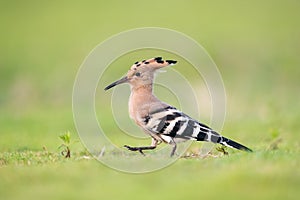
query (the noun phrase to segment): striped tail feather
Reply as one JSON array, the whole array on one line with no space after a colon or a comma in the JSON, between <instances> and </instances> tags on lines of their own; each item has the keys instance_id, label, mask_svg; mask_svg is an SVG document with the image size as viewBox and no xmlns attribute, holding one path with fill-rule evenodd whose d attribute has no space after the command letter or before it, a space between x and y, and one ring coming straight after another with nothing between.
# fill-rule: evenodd
<instances>
[{"instance_id":1,"label":"striped tail feather","mask_svg":"<svg viewBox=\"0 0 300 200\"><path fill-rule=\"evenodd\" d=\"M218 143L228 147L232 148L249 152L251 152L253 151L249 148L243 145L232 140L222 136L215 131L211 129L205 125L198 122L197 121L197 125L201 128L199 128L200 130L194 138L198 141L205 141L214 143Z\"/></svg>"},{"instance_id":2,"label":"striped tail feather","mask_svg":"<svg viewBox=\"0 0 300 200\"><path fill-rule=\"evenodd\" d=\"M223 145L228 147L233 148L240 150L247 151L247 152L251 152L253 151L249 148L245 146L234 141L222 136L221 139L221 141L219 143Z\"/></svg>"}]
</instances>

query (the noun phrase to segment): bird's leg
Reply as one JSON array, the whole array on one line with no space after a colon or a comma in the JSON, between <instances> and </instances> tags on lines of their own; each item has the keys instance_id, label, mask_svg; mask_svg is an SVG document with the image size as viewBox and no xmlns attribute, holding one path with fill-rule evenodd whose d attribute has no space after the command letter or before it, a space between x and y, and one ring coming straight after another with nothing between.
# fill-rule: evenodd
<instances>
[{"instance_id":1,"label":"bird's leg","mask_svg":"<svg viewBox=\"0 0 300 200\"><path fill-rule=\"evenodd\" d=\"M177 145L173 138L171 138L171 140L169 142L170 146L171 144L172 146L173 147L171 152L170 157L173 157L175 154L177 147Z\"/></svg>"},{"instance_id":2,"label":"bird's leg","mask_svg":"<svg viewBox=\"0 0 300 200\"><path fill-rule=\"evenodd\" d=\"M158 143L158 141L156 139L152 138L152 142L150 146L135 147L127 146L129 145L124 145L124 148L125 146L128 150L133 151L138 151L143 155L145 156L145 153L144 155L143 150L151 150L155 149Z\"/></svg>"},{"instance_id":3,"label":"bird's leg","mask_svg":"<svg viewBox=\"0 0 300 200\"><path fill-rule=\"evenodd\" d=\"M177 144L175 142L170 144L174 147L173 148L171 152L170 157L173 157L175 153L177 148Z\"/></svg>"}]
</instances>

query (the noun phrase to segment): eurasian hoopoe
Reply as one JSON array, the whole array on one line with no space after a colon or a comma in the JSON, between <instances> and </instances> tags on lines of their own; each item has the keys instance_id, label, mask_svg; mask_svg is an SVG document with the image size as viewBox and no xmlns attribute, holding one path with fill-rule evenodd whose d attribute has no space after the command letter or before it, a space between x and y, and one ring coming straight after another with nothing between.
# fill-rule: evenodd
<instances>
[{"instance_id":1,"label":"eurasian hoopoe","mask_svg":"<svg viewBox=\"0 0 300 200\"><path fill-rule=\"evenodd\" d=\"M152 92L154 76L155 71L166 66L177 64L177 61L171 60L164 60L160 57L156 57L148 60L144 60L141 62L137 62L131 67L126 76L117 81L114 82L106 87L105 91L117 85L124 83L129 83L131 87L131 93L129 101L129 109L130 117L134 120L137 125L141 127L143 131L152 137L152 142L150 146L134 147L124 145L128 150L137 151L144 155L143 150L155 149L157 145L163 142L167 143L173 146L171 153L172 157L176 150L176 143L182 141L191 140L212 142L221 144L230 147L251 152L252 150L236 142L222 136L207 126L195 120L173 107L159 100Z\"/></svg>"}]
</instances>

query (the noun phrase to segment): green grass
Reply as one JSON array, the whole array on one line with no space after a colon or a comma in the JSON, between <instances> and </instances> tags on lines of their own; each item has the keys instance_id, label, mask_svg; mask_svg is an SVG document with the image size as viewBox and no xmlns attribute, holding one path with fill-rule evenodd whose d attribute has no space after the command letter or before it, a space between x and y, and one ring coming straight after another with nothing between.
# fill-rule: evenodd
<instances>
[{"instance_id":1,"label":"green grass","mask_svg":"<svg viewBox=\"0 0 300 200\"><path fill-rule=\"evenodd\" d=\"M70 1L57 2L53 1L0 1L0 12L1 33L0 42L0 199L170 199L298 199L300 180L300 153L299 130L300 111L299 75L300 23L299 2L293 0L283 1L179 1L144 1L105 2L99 1L80 2ZM155 172L144 174L129 174L115 171L92 159L81 143L71 144L71 158L67 159L61 154L62 149L57 148L63 143L58 137L69 130L73 141L79 140L73 120L72 107L72 95L73 83L78 69L83 60L96 45L112 35L128 29L149 26L156 26L175 29L192 37L205 47L219 68L224 81L227 97L227 115L222 133L227 136L248 146L253 149L254 153L246 153L228 149L230 156L222 156L214 150L216 157L198 158L182 158L170 166ZM128 71L128 64L152 55L151 51L145 51L130 58L124 56L111 65L115 68L108 71L110 75L99 82L96 107L99 118L105 126L111 140L118 146L125 144L148 144L149 140L137 140L123 135L114 123L108 105L104 105L105 109L101 109L101 99L109 98L111 93L103 93L103 88L112 80ZM179 62L174 68L186 75L193 81L193 72L184 66L184 62ZM193 144L189 151L196 152L202 144ZM210 113L204 112L203 117L206 123ZM115 155L115 159L128 159L119 155ZM149 152L147 160L164 158L153 158ZM136 154L131 159L139 159L140 155ZM163 55L171 55L162 51Z\"/></svg>"},{"instance_id":2,"label":"green grass","mask_svg":"<svg viewBox=\"0 0 300 200\"><path fill-rule=\"evenodd\" d=\"M176 199L189 198L218 198L229 199L236 198L251 199L255 198L264 199L280 199L284 198L293 199L297 199L299 179L299 170L297 170L299 163L298 153L281 151L262 151L251 154L247 154L237 153L229 156L225 156L217 158L195 159L179 159L174 165L156 172L140 175L124 174L110 169L93 160L78 159L74 157L68 160L63 159L59 156L41 152L31 152L17 153L13 155L8 155L14 160L18 160L18 163L11 163L1 167L1 195L3 199L19 199L25 196L28 198L40 198L79 199L87 197L91 199L107 198L126 199L137 197L146 199L159 198L157 199L170 198ZM12 192L11 185L14 185L14 190L19 192Z\"/></svg>"}]
</instances>

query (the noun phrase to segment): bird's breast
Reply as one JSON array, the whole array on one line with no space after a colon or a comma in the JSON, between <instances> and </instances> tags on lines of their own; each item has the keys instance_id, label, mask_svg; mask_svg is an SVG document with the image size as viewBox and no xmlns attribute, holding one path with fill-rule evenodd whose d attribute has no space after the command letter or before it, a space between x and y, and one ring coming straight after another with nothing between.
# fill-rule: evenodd
<instances>
[{"instance_id":1,"label":"bird's breast","mask_svg":"<svg viewBox=\"0 0 300 200\"><path fill-rule=\"evenodd\" d=\"M138 98L132 94L130 95L129 104L129 114L130 118L131 118L138 124L140 124L140 122L143 116L147 114L147 109L145 107L144 101L142 99Z\"/></svg>"}]
</instances>

